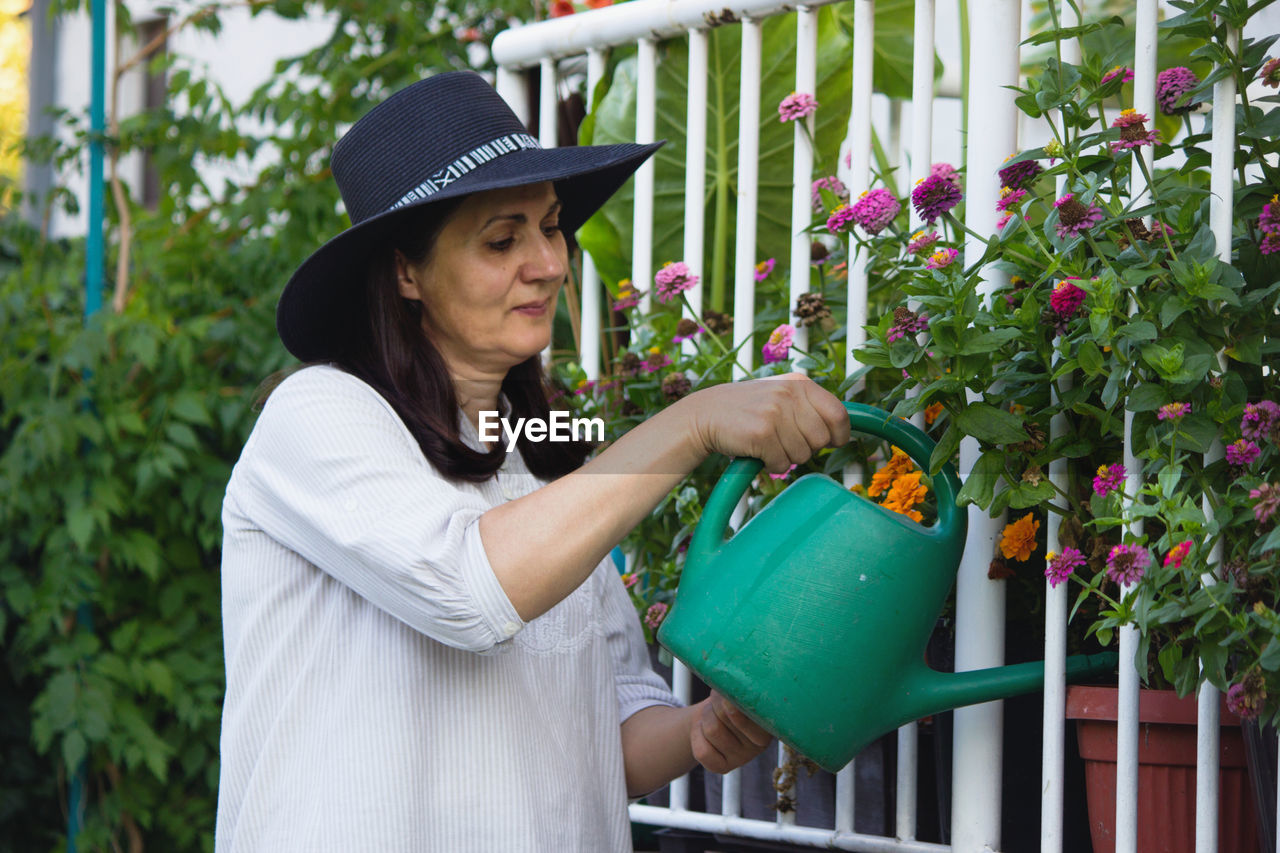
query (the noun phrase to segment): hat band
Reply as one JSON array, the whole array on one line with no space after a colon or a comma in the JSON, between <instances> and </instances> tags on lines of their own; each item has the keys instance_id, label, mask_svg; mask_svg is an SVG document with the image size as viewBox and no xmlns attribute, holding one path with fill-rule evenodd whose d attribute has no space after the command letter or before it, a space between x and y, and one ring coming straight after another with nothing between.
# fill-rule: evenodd
<instances>
[{"instance_id":1,"label":"hat band","mask_svg":"<svg viewBox=\"0 0 1280 853\"><path fill-rule=\"evenodd\" d=\"M400 199L388 208L388 212L429 197L480 166L498 158L517 151L542 148L537 139L526 132L500 136L471 150L436 172L403 195Z\"/></svg>"}]
</instances>

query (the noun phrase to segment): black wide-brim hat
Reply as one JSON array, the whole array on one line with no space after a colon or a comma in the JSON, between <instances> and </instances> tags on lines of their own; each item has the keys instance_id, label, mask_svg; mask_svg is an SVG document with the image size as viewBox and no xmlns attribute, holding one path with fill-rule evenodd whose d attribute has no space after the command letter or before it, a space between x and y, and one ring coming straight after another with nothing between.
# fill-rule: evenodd
<instances>
[{"instance_id":1,"label":"black wide-brim hat","mask_svg":"<svg viewBox=\"0 0 1280 853\"><path fill-rule=\"evenodd\" d=\"M330 164L352 226L323 245L297 269L285 287L277 307L276 330L289 352L304 362L335 359L344 352L357 323L362 322L362 296L371 254L391 221L421 206L488 190L552 181L562 205L559 220L562 230L571 235L613 195L662 142L543 149L502 98L481 76L466 71L443 73L418 82L394 94L358 120L334 146Z\"/></svg>"}]
</instances>

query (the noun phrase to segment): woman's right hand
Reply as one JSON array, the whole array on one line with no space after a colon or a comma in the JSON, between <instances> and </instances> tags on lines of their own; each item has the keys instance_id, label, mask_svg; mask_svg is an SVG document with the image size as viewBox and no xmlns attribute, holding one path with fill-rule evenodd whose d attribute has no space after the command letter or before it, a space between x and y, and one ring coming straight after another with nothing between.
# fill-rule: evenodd
<instances>
[{"instance_id":1,"label":"woman's right hand","mask_svg":"<svg viewBox=\"0 0 1280 853\"><path fill-rule=\"evenodd\" d=\"M769 473L784 473L791 465L804 463L820 448L841 446L849 440L850 426L847 412L839 399L803 374L794 373L761 379L719 385L697 391L679 402L687 419L690 440L703 452L761 459Z\"/></svg>"}]
</instances>

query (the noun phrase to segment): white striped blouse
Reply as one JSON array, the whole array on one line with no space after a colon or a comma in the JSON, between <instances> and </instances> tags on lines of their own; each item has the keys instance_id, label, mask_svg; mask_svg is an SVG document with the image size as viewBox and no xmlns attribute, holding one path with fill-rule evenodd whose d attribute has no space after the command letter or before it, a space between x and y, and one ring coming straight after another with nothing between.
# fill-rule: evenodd
<instances>
[{"instance_id":1,"label":"white striped blouse","mask_svg":"<svg viewBox=\"0 0 1280 853\"><path fill-rule=\"evenodd\" d=\"M383 853L631 850L619 729L621 721L648 705L678 703L651 668L637 617L611 561L605 560L577 590L538 619L523 623L493 574L479 536L478 517L487 509L541 486L514 452L494 479L478 485L450 483L431 466L394 410L367 384L335 368L316 365L291 375L272 393L235 467L224 498L222 585L227 690L223 714L216 847L218 853L356 851ZM479 447L474 429L460 416L467 441Z\"/></svg>"}]
</instances>

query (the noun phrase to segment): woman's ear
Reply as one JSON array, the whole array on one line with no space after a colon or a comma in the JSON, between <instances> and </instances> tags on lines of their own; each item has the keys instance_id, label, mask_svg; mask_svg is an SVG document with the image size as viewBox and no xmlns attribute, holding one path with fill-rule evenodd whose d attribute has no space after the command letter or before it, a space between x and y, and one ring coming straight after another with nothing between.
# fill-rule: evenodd
<instances>
[{"instance_id":1,"label":"woman's ear","mask_svg":"<svg viewBox=\"0 0 1280 853\"><path fill-rule=\"evenodd\" d=\"M399 250L395 250L394 257L397 287L400 296L410 300L421 301L422 297L419 287L419 272Z\"/></svg>"}]
</instances>

